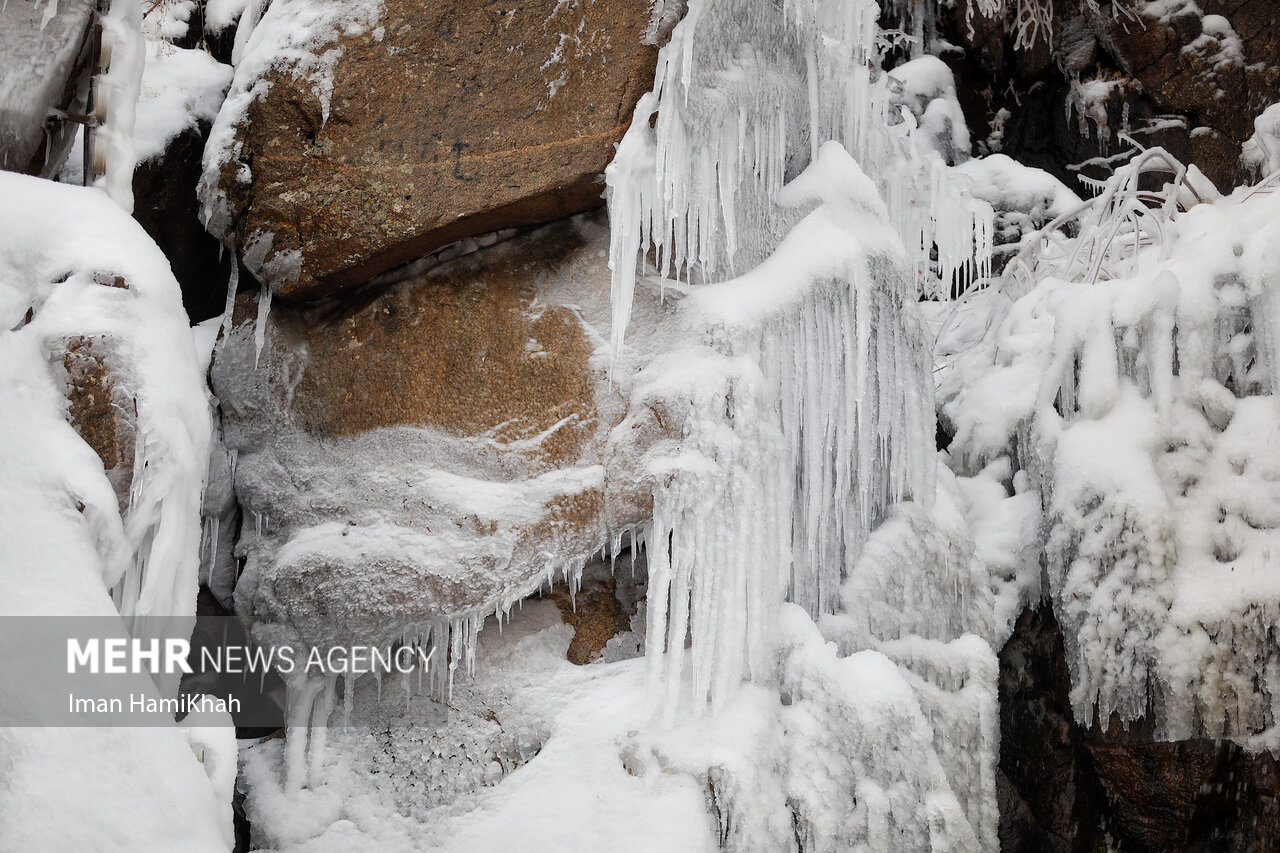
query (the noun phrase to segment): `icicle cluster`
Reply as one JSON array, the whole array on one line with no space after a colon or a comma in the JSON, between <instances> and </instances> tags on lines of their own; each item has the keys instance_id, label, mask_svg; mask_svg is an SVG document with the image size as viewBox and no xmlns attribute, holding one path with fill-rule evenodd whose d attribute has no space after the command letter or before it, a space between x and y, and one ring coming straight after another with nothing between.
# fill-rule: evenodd
<instances>
[{"instance_id":1,"label":"icicle cluster","mask_svg":"<svg viewBox=\"0 0 1280 853\"><path fill-rule=\"evenodd\" d=\"M723 280L758 264L776 245L788 226L773 210L773 198L787 178L798 173L826 140L839 140L877 183L895 226L909 240L922 279L930 272L930 254L936 247L940 276L945 283L976 260L981 264L990 254L991 208L968 197L965 182L952 176L938 157L924 156L910 141L916 120L904 111L893 111L887 77L879 70L884 45L876 23L880 8L874 0L791 0L779 5L737 0L694 0L659 57L654 90L639 102L630 128L606 174L612 232L611 259L614 314L612 343L616 359L630 315L637 263L652 263L657 277L694 282Z\"/></svg>"},{"instance_id":2,"label":"icicle cluster","mask_svg":"<svg viewBox=\"0 0 1280 853\"><path fill-rule=\"evenodd\" d=\"M827 143L812 167L776 196L779 204L795 209L818 205L759 268L735 280L696 288L680 305L697 345L671 352L644 369L633 411L662 410L684 427L682 441L654 452L648 464L657 481L653 526L646 536L650 562L649 634L651 675L666 686L666 715L672 715L680 686L681 654L661 655L660 637L674 652L691 633L694 697L716 704L746 675L761 677L773 663L768 621L785 594L814 616L835 610L841 581L888 505L911 497L927 506L934 494L933 415L925 342L915 314L911 281L873 185L838 143Z\"/></svg>"},{"instance_id":3,"label":"icicle cluster","mask_svg":"<svg viewBox=\"0 0 1280 853\"><path fill-rule=\"evenodd\" d=\"M287 735L284 756L285 790L296 791L308 783L319 785L323 780L323 765L329 726L332 722L341 679L342 725L351 725L357 678L349 673L340 674L312 672L299 668L288 680L286 719ZM396 645L422 651L411 659L424 661L414 668L405 667L397 671L403 696L408 700L417 692L445 702L452 692L455 672L460 666L468 673L474 669L476 639L485 618L481 613L461 618L436 620L404 629ZM371 674L377 681L381 697L383 674L375 669Z\"/></svg>"}]
</instances>

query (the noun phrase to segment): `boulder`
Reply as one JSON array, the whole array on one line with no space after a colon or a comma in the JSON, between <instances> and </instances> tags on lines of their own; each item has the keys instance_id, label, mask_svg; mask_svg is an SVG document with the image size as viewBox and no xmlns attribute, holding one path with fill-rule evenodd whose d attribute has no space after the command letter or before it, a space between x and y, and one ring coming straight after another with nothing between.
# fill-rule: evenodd
<instances>
[{"instance_id":1,"label":"boulder","mask_svg":"<svg viewBox=\"0 0 1280 853\"><path fill-rule=\"evenodd\" d=\"M399 636L410 626L467 619L493 612L537 590L548 578L574 574L622 530L650 516L652 491L636 475L635 451L619 452L609 434L625 413L625 394L605 374L608 309L607 227L598 219L579 216L459 257L400 283L358 289L344 298L306 305L268 304L265 295L241 294L229 338L216 357L211 377L221 403L225 444L235 457L235 489L244 517L236 552L246 563L235 592L236 610L247 623L281 626L303 642L318 644L382 641Z\"/></svg>"},{"instance_id":2,"label":"boulder","mask_svg":"<svg viewBox=\"0 0 1280 853\"><path fill-rule=\"evenodd\" d=\"M67 113L82 114L86 112L91 69L93 5L89 0L64 0L49 4L26 1L0 4L0 83L0 169L50 177L57 173L75 138L77 125L65 119Z\"/></svg>"},{"instance_id":3,"label":"boulder","mask_svg":"<svg viewBox=\"0 0 1280 853\"><path fill-rule=\"evenodd\" d=\"M237 81L215 129L219 147L207 158L203 189L211 230L241 246L247 266L278 295L290 299L322 296L469 236L559 219L601 204L601 175L629 122L637 99L652 86L657 48L641 43L651 14L649 0L540 0L515 7L491 0L475 3L386 1L375 26L309 50L341 52L332 68L331 93L294 67L251 56L248 65L265 69L261 78ZM288 12L293 0L277 0L259 26L270 29Z\"/></svg>"}]
</instances>

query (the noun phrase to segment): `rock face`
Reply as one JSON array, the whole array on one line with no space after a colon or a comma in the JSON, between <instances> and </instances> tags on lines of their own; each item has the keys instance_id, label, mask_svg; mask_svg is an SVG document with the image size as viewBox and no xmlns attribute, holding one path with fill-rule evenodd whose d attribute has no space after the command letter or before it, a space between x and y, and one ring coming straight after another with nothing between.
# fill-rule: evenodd
<instances>
[{"instance_id":1,"label":"rock face","mask_svg":"<svg viewBox=\"0 0 1280 853\"><path fill-rule=\"evenodd\" d=\"M1234 743L1208 740L1155 742L1150 726L1140 721L1126 731L1116 723L1103 732L1099 726L1080 727L1072 717L1061 631L1049 608L1024 611L1001 655L1001 752L999 776L1001 850L1011 853L1046 851L1081 853L1101 849L1148 851L1227 851L1247 853L1275 850L1280 844L1280 769L1270 753L1250 754Z\"/></svg>"},{"instance_id":2,"label":"rock face","mask_svg":"<svg viewBox=\"0 0 1280 853\"><path fill-rule=\"evenodd\" d=\"M242 295L234 329L213 367L214 386L222 404L225 446L235 455L235 488L245 520L236 551L246 564L235 593L237 610L247 622L281 624L312 643L391 637L409 625L477 616L534 591L552 574L576 571L618 531L649 516L648 492L623 474L630 467L607 440L626 403L606 377L597 347L608 310L607 228L595 220L565 221L446 263L414 279L308 307L273 306L261 329L263 349L256 355L254 300Z\"/></svg>"},{"instance_id":3,"label":"rock face","mask_svg":"<svg viewBox=\"0 0 1280 853\"><path fill-rule=\"evenodd\" d=\"M52 177L66 157L75 136L76 125L48 114L52 107L70 113L84 114L87 104L91 58L93 6L88 0L66 0L55 5L27 2L0 4L0 56L5 57L0 69L0 169L23 172L43 177ZM46 21L46 9L52 16Z\"/></svg>"},{"instance_id":4,"label":"rock face","mask_svg":"<svg viewBox=\"0 0 1280 853\"><path fill-rule=\"evenodd\" d=\"M641 43L651 13L649 0L541 0L516 7L491 0L476 3L387 1L376 27L362 36L342 38L326 115L312 80L276 69L266 74L267 92L252 102L235 129L234 157L219 165L216 190L226 195L211 221L242 247L247 266L279 295L292 299L323 295L467 237L504 228L547 222L599 205L603 186L598 180L628 124L637 99L652 85L657 49Z\"/></svg>"},{"instance_id":5,"label":"rock face","mask_svg":"<svg viewBox=\"0 0 1280 853\"><path fill-rule=\"evenodd\" d=\"M169 259L174 275L182 289L183 303L193 323L218 315L225 306L225 287L232 258L230 252L221 251L217 240L204 229L199 217L199 203L194 190L201 174L201 155L209 127L205 126L186 130L173 139L161 155L138 165L133 175L134 216Z\"/></svg>"},{"instance_id":6,"label":"rock face","mask_svg":"<svg viewBox=\"0 0 1280 853\"><path fill-rule=\"evenodd\" d=\"M636 627L642 630L643 612L640 605L644 600L647 563L642 554L638 561L641 567L640 576L636 574L636 559L634 551L620 559L601 560L584 568L577 591L573 593L562 584L540 592L558 608L563 623L573 628L573 637L565 654L569 662L581 666L600 659L610 642ZM641 653L643 646L643 634L632 633L619 646L622 657Z\"/></svg>"},{"instance_id":7,"label":"rock face","mask_svg":"<svg viewBox=\"0 0 1280 853\"><path fill-rule=\"evenodd\" d=\"M116 494L122 516L128 508L134 470L137 412L136 402L120 367L121 359L112 340L105 336L80 336L63 339L55 349L54 358L60 362L65 374L65 389L68 402L68 416L74 428L98 455Z\"/></svg>"},{"instance_id":8,"label":"rock face","mask_svg":"<svg viewBox=\"0 0 1280 853\"><path fill-rule=\"evenodd\" d=\"M1268 105L1280 99L1280 24L1269 0L1207 0L1198 5L1143 2L1099 4L1070 0L1052 5L1052 37L1015 50L1011 33L1014 12L1024 4L1006 4L1004 20L985 19L970 0L955 7L942 25L946 38L965 48L964 55L950 54L962 102L979 151L1002 151L1025 163L1046 169L1074 187L1075 171L1066 166L1113 155L1126 149L1118 134L1126 133L1145 146L1163 146L1184 162L1194 162L1225 192L1243 179L1238 162L1241 143L1252 133L1252 119ZM1106 173L1096 164L1083 167L1083 174L1099 178Z\"/></svg>"}]
</instances>

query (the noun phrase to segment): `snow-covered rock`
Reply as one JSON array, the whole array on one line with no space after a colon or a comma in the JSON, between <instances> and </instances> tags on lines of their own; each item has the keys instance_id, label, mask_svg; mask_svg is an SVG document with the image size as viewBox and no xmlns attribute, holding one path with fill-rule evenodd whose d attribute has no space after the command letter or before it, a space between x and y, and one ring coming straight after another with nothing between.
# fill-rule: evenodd
<instances>
[{"instance_id":1,"label":"snow-covered rock","mask_svg":"<svg viewBox=\"0 0 1280 853\"><path fill-rule=\"evenodd\" d=\"M164 257L134 221L102 192L2 172L0 192L6 200L0 216L0 385L0 480L0 608L6 617L96 617L138 637L185 637L190 633L195 607L200 498L208 439L208 401L177 287ZM0 762L7 768L0 798L0 828L6 844L25 849L175 850L225 851L232 843L225 749L216 785L209 780L179 728L44 728L32 716L30 682L7 678L0 688L0 707L11 726L0 732ZM118 436L115 423L103 424L108 411L84 398L105 393L131 427L132 441L109 446L131 455L131 480L118 494L94 448L72 427ZM68 342L89 341L110 389L66 377ZM136 677L135 689L152 697L175 695L176 679ZM31 655L21 644L4 649L5 660L18 663ZM4 642L20 642L10 627Z\"/></svg>"},{"instance_id":2,"label":"snow-covered rock","mask_svg":"<svg viewBox=\"0 0 1280 853\"><path fill-rule=\"evenodd\" d=\"M1047 588L1027 576L1022 601L1048 596L1063 627L1072 678L1072 700L1077 719L1127 722L1149 716L1163 738L1230 737L1258 746L1272 743L1275 721L1274 672L1280 651L1267 627L1280 611L1280 589L1274 581L1273 469L1276 464L1276 285L1280 262L1275 251L1279 196L1245 191L1183 212L1138 210L1117 202L1128 183L1115 181L1086 215L1079 237L1048 248L1032 268L1048 274L1012 304L1008 298L1026 286L1012 279L967 307L990 323L984 341L955 362L943 380L943 409L957 429L951 453L958 472L971 476L997 460L1031 476L990 496L997 503L1035 488L1046 514L1043 535Z\"/></svg>"},{"instance_id":3,"label":"snow-covered rock","mask_svg":"<svg viewBox=\"0 0 1280 853\"><path fill-rule=\"evenodd\" d=\"M454 667L468 668L475 633L487 615L506 610L551 578L573 578L591 557L651 512L632 444L610 445L609 432L622 418L626 373L606 376L603 347L607 317L606 229L596 219L570 220L441 264L429 271L352 301L311 308L270 305L268 296L241 299L236 321L215 357L212 382L222 404L222 438L243 519L239 533L224 529L208 553L234 551L244 562L235 594L239 614L261 632L284 629L303 643L384 642L435 627L437 639L460 642L450 668L439 667L438 695L446 695Z\"/></svg>"},{"instance_id":4,"label":"snow-covered rock","mask_svg":"<svg viewBox=\"0 0 1280 853\"><path fill-rule=\"evenodd\" d=\"M372 276L457 241L503 228L530 226L598 207L602 190L596 179L608 163L638 97L652 85L655 49L642 41L650 16L650 3L631 0L548 0L502 9L481 4L398 0L275 0L263 14L261 2L251 3L238 25L235 81L209 141L201 190L209 227L220 239L237 243L252 273L286 298L308 298L364 283Z\"/></svg>"}]
</instances>

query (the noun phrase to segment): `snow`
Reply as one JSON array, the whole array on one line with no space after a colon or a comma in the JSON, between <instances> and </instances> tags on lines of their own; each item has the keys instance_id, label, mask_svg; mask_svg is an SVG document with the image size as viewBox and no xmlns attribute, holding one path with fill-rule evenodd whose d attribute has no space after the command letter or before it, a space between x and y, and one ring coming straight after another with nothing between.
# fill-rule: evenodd
<instances>
[{"instance_id":1,"label":"snow","mask_svg":"<svg viewBox=\"0 0 1280 853\"><path fill-rule=\"evenodd\" d=\"M1184 54L1198 54L1204 58L1213 72L1221 73L1234 69L1243 69L1245 63L1243 42L1226 18L1216 14L1204 16L1201 20L1202 33L1181 49Z\"/></svg>"},{"instance_id":2,"label":"snow","mask_svg":"<svg viewBox=\"0 0 1280 853\"><path fill-rule=\"evenodd\" d=\"M6 197L16 201L0 215L0 228L7 237L0 260L7 286L0 306L9 335L15 358L31 369L47 342L77 336L102 336L112 342L124 360L125 380L136 394L138 455L129 508L121 525L115 499L102 500L102 476L75 487L91 497L86 514L93 518L104 556L102 584L115 589L125 619L150 616L181 617L195 613L195 543L198 539L199 500L208 438L207 402L187 322L167 260L138 226L94 192L5 173L1 175ZM30 394L33 406L53 393L47 368L14 371L10 380L14 393ZM128 287L103 286L94 276L121 276ZM41 466L55 455L36 454ZM22 324L28 308L32 319Z\"/></svg>"},{"instance_id":3,"label":"snow","mask_svg":"<svg viewBox=\"0 0 1280 853\"><path fill-rule=\"evenodd\" d=\"M481 633L475 678L457 689L447 707L420 696L406 704L396 684L385 683L380 703L372 694L372 684L355 699L352 719L390 707L392 717L374 729L362 724L330 730L321 783L290 793L281 786L282 742L275 739L247 748L244 757L249 796L246 806L259 844L268 849L295 851L548 850L716 850L712 820L705 808L704 792L693 778L641 767L630 745L644 721L642 660L576 667L564 660L571 633L552 604L534 598L500 630L492 623ZM411 775L397 769L407 764L418 769Z\"/></svg>"},{"instance_id":4,"label":"snow","mask_svg":"<svg viewBox=\"0 0 1280 853\"><path fill-rule=\"evenodd\" d=\"M212 34L218 34L236 22L248 7L253 4L253 0L208 0L205 7L205 31Z\"/></svg>"},{"instance_id":5,"label":"snow","mask_svg":"<svg viewBox=\"0 0 1280 853\"><path fill-rule=\"evenodd\" d=\"M1273 104L1254 119L1255 132L1244 142L1241 158L1242 164L1253 173L1256 178L1267 178L1280 169L1280 104Z\"/></svg>"},{"instance_id":6,"label":"snow","mask_svg":"<svg viewBox=\"0 0 1280 853\"><path fill-rule=\"evenodd\" d=\"M0 449L0 577L7 616L97 616L120 622L136 636L188 636L195 607L199 504L208 429L207 401L178 288L163 255L130 217L101 192L0 172L0 195L10 201L0 213L0 395L0 431L6 438ZM0 807L6 843L23 849L226 850L230 829L226 763L217 786L211 786L179 728L41 728L31 724L0 730L0 760L7 769ZM107 360L120 387L133 395L137 410L134 482L124 513L99 458L72 428L57 363L68 340L82 336L108 343ZM7 720L22 719L29 701L20 683L6 683L0 696ZM137 692L173 696L176 681L137 676ZM127 287L111 286L119 275Z\"/></svg>"},{"instance_id":7,"label":"snow","mask_svg":"<svg viewBox=\"0 0 1280 853\"><path fill-rule=\"evenodd\" d=\"M921 56L893 68L889 73L893 104L907 109L917 121L917 128L912 140L925 151L937 151L949 165L969 160L970 141L968 131L956 94L951 71L941 59L933 56Z\"/></svg>"},{"instance_id":8,"label":"snow","mask_svg":"<svg viewBox=\"0 0 1280 853\"><path fill-rule=\"evenodd\" d=\"M1004 236L999 233L1002 227L1018 226L1025 234L1044 226L1047 222L1080 206L1082 200L1061 182L1045 171L1021 164L1006 155L996 153L980 158L972 158L957 166L955 171L972 179L973 195L991 204L997 213L997 238ZM1012 222L1001 218L999 214L1019 216Z\"/></svg>"},{"instance_id":9,"label":"snow","mask_svg":"<svg viewBox=\"0 0 1280 853\"><path fill-rule=\"evenodd\" d=\"M171 41L186 37L189 32L192 14L198 11L199 7L197 0L167 0L167 2L152 4L144 4L142 23L142 32L147 41Z\"/></svg>"},{"instance_id":10,"label":"snow","mask_svg":"<svg viewBox=\"0 0 1280 853\"><path fill-rule=\"evenodd\" d=\"M161 155L170 141L184 131L212 122L218 112L231 79L231 68L218 62L204 50L178 48L160 39L148 39L134 129L134 141L137 160L141 163Z\"/></svg>"}]
</instances>

